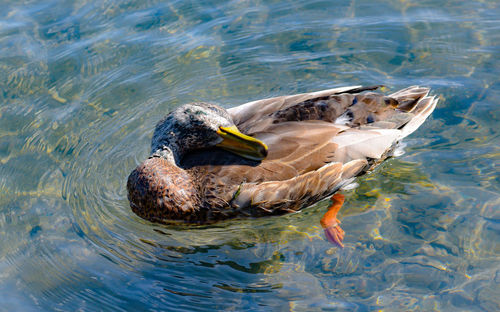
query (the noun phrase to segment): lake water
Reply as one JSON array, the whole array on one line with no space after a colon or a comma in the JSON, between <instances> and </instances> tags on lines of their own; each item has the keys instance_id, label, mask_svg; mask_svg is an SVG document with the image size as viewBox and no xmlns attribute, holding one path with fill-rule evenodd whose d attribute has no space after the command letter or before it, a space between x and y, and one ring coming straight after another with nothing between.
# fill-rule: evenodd
<instances>
[{"instance_id":1,"label":"lake water","mask_svg":"<svg viewBox=\"0 0 500 312\"><path fill-rule=\"evenodd\" d=\"M498 1L403 1L272 1L250 0L216 1L5 1L0 1L0 311L80 310L84 311L157 310L348 311L500 311L500 178L500 5ZM330 202L324 201L297 214L262 219L229 221L205 227L176 227L151 224L133 215L127 202L125 184L129 172L148 155L151 136L156 122L174 107L191 101L213 101L229 108L255 99L355 84L385 84L388 92L414 84L429 86L440 99L437 109L426 123L406 140L405 155L388 161L372 173L358 180L359 188L345 192L346 202L340 216L346 235L344 249L335 248L325 240L318 222Z\"/></svg>"}]
</instances>

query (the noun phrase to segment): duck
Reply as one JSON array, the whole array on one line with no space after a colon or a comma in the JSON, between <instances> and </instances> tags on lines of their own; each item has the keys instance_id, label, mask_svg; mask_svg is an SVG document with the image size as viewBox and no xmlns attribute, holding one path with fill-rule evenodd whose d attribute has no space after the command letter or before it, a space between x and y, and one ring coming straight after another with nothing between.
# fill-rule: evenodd
<instances>
[{"instance_id":1,"label":"duck","mask_svg":"<svg viewBox=\"0 0 500 312\"><path fill-rule=\"evenodd\" d=\"M378 90L383 85L339 87L327 90L262 99L227 109L215 104L200 102L185 104L173 110L158 122L153 133L150 156L130 173L127 182L127 189L131 210L140 217L155 223L167 223L207 224L234 218L251 218L294 213L332 195L332 204L321 220L327 240L341 247L344 236L337 214L344 201L344 195L337 192L343 187L352 183L358 177L372 170L384 160L395 155L394 151L399 142L420 127L436 107L438 98L429 95L430 88L413 86L385 95Z\"/></svg>"}]
</instances>

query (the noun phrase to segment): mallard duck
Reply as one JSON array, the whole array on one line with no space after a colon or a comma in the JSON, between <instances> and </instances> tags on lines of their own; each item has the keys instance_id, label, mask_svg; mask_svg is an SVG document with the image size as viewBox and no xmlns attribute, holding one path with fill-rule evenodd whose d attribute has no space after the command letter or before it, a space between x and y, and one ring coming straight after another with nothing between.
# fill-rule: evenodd
<instances>
[{"instance_id":1,"label":"mallard duck","mask_svg":"<svg viewBox=\"0 0 500 312\"><path fill-rule=\"evenodd\" d=\"M435 108L438 99L428 95L430 89L415 86L404 89L387 96L374 92L380 86L368 87L353 86L259 100L228 109L210 103L194 103L181 106L171 112L155 126L149 158L132 171L127 182L128 197L132 210L139 216L153 222L167 223L175 220L190 223L208 223L236 217L257 217L295 212L331 195L390 156L398 141L415 131ZM335 215L343 202L343 196L338 194L331 199L334 203L321 222L328 239L338 244L344 234Z\"/></svg>"}]
</instances>

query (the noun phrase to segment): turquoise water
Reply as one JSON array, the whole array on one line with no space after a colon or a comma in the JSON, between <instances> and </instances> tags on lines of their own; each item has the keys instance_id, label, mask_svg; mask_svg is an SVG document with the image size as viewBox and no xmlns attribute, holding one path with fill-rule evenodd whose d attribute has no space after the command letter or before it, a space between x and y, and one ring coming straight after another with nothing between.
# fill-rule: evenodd
<instances>
[{"instance_id":1,"label":"turquoise water","mask_svg":"<svg viewBox=\"0 0 500 312\"><path fill-rule=\"evenodd\" d=\"M500 310L500 161L500 4L496 1L364 1L278 1L238 0L224 1L0 1L0 311L146 310L359 311L496 311ZM340 216L346 234L344 250L335 248L325 240L318 222L330 202L324 201L297 214L252 220L230 221L198 228L169 227L151 224L134 215L127 204L125 184L129 172L147 156L154 123L175 106L198 100L211 101L230 107L261 98L356 84L385 84L389 92L413 84L429 86L441 101L430 119L406 140L405 155L388 161L359 181L359 188L345 192L347 200Z\"/></svg>"}]
</instances>

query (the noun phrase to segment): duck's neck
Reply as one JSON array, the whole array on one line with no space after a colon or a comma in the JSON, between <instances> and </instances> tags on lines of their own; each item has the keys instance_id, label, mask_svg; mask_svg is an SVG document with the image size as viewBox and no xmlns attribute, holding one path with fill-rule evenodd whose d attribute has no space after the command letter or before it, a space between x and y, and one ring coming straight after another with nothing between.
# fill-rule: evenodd
<instances>
[{"instance_id":1,"label":"duck's neck","mask_svg":"<svg viewBox=\"0 0 500 312\"><path fill-rule=\"evenodd\" d=\"M153 135L151 149L151 157L160 157L165 159L169 161L170 163L179 167L182 158L186 153L189 148L188 144L186 144L190 141L185 139L185 133L174 127L170 123L164 122L161 126L157 126Z\"/></svg>"},{"instance_id":2,"label":"duck's neck","mask_svg":"<svg viewBox=\"0 0 500 312\"><path fill-rule=\"evenodd\" d=\"M162 158L166 160L172 165L179 167L181 157L175 148L173 152L171 147L164 147L164 148L154 151L149 158L157 157Z\"/></svg>"},{"instance_id":3,"label":"duck's neck","mask_svg":"<svg viewBox=\"0 0 500 312\"><path fill-rule=\"evenodd\" d=\"M170 144L167 146L163 146L153 151L150 157L158 157L162 158L166 160L172 165L180 168L180 166L181 160L184 155L184 149L176 144Z\"/></svg>"}]
</instances>

